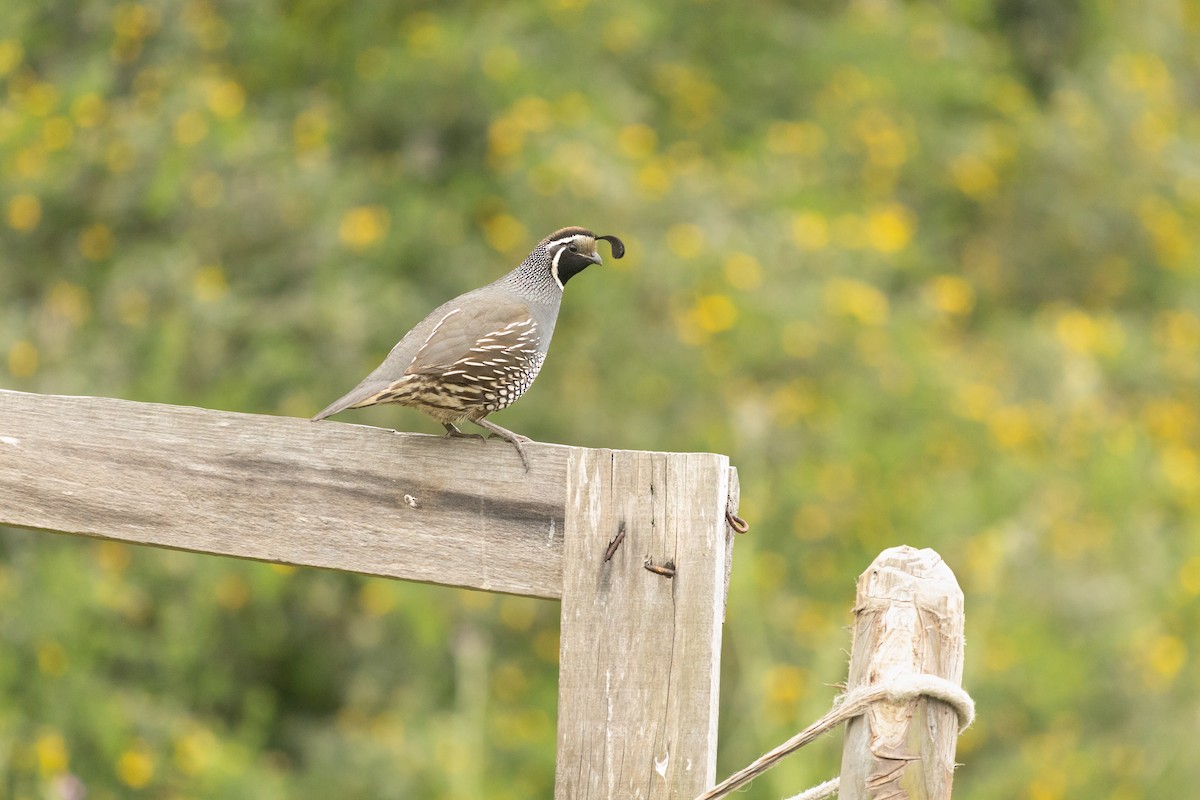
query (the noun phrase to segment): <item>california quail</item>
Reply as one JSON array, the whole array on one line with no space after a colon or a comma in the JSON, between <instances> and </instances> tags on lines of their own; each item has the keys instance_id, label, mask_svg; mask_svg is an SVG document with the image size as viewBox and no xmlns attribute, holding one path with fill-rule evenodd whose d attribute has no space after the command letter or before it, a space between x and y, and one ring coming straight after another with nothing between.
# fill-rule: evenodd
<instances>
[{"instance_id":1,"label":"california quail","mask_svg":"<svg viewBox=\"0 0 1200 800\"><path fill-rule=\"evenodd\" d=\"M368 375L358 386L313 417L314 422L344 410L392 402L419 409L442 423L449 436L483 438L478 434L464 434L456 424L468 420L514 444L527 470L528 462L521 444L530 440L483 418L512 404L529 388L539 371L551 341L566 281L590 265L603 263L597 251L598 239L610 242L614 258L623 258L625 247L616 236L599 236L583 228L568 226L543 239L517 268L493 283L460 296L439 307L401 338L380 366Z\"/></svg>"}]
</instances>

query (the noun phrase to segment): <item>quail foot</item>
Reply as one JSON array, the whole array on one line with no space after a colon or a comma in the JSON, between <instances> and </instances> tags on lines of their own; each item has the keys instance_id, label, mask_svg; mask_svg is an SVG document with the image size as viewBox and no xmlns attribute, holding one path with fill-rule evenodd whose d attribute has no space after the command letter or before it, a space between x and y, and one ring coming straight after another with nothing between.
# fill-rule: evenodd
<instances>
[{"instance_id":1,"label":"quail foot","mask_svg":"<svg viewBox=\"0 0 1200 800\"><path fill-rule=\"evenodd\" d=\"M315 422L347 409L390 403L416 408L442 423L449 437L483 437L462 432L457 425L468 420L515 445L526 471L530 468L522 443L530 440L484 418L512 404L529 388L541 368L552 337L566 282L590 265L603 263L596 247L599 240L609 241L614 258L622 258L626 249L619 238L609 235L599 236L581 227L566 227L544 238L517 268L491 284L459 296L437 308L413 328L393 348L383 362L356 387L312 418Z\"/></svg>"}]
</instances>

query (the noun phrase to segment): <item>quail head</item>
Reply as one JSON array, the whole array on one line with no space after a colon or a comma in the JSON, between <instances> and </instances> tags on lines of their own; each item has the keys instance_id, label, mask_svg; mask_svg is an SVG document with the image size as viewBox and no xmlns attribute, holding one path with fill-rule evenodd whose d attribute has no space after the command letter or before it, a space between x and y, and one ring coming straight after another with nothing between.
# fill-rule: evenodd
<instances>
[{"instance_id":1,"label":"quail head","mask_svg":"<svg viewBox=\"0 0 1200 800\"><path fill-rule=\"evenodd\" d=\"M516 269L489 285L464 294L440 306L408 332L391 350L385 361L352 390L313 417L314 422L344 410L385 403L394 403L419 409L443 424L448 436L482 438L480 434L462 433L457 424L468 420L513 444L527 470L529 466L522 444L530 440L485 419L487 415L511 405L529 388L542 366L555 326L566 282L590 265L603 263L596 247L599 240L609 241L614 258L621 258L626 248L617 236L599 236L583 228L568 226L543 239Z\"/></svg>"}]
</instances>

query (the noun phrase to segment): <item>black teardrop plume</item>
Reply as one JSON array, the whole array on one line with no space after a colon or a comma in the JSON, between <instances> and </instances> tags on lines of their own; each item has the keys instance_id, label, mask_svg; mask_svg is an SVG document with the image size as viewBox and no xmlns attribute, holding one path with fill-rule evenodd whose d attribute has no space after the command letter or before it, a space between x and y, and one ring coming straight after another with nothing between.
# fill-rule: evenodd
<instances>
[{"instance_id":1,"label":"black teardrop plume","mask_svg":"<svg viewBox=\"0 0 1200 800\"><path fill-rule=\"evenodd\" d=\"M613 257L620 260L625 254L625 245L618 237L609 235L596 236L597 240L605 240L609 242L611 246Z\"/></svg>"}]
</instances>

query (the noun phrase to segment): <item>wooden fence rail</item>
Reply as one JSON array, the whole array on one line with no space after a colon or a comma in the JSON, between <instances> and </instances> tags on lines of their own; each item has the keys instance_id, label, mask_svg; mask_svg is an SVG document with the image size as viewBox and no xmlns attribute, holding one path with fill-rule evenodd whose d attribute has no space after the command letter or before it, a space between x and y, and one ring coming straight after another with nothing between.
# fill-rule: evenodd
<instances>
[{"instance_id":1,"label":"wooden fence rail","mask_svg":"<svg viewBox=\"0 0 1200 800\"><path fill-rule=\"evenodd\" d=\"M722 622L733 538L728 519L737 512L738 479L725 456L528 445L529 471L506 443L446 439L361 426L82 397L47 396L0 390L0 525L114 539L134 543L561 600L561 635L555 800L692 800L714 784ZM889 548L860 576L848 689L851 694L909 675L935 684L830 722L849 720L842 767L842 797L949 800L958 726L970 721L962 706L963 598L951 571L932 550ZM714 797L733 789L821 732L815 725L711 790Z\"/></svg>"},{"instance_id":2,"label":"wooden fence rail","mask_svg":"<svg viewBox=\"0 0 1200 800\"><path fill-rule=\"evenodd\" d=\"M528 444L529 472L505 443L445 439L360 426L95 398L36 395L0 390L0 525L108 538L135 543L561 600L562 624L556 798L693 798L714 780L721 630L731 541L725 512L736 509L737 479L725 456L590 449Z\"/></svg>"}]
</instances>

